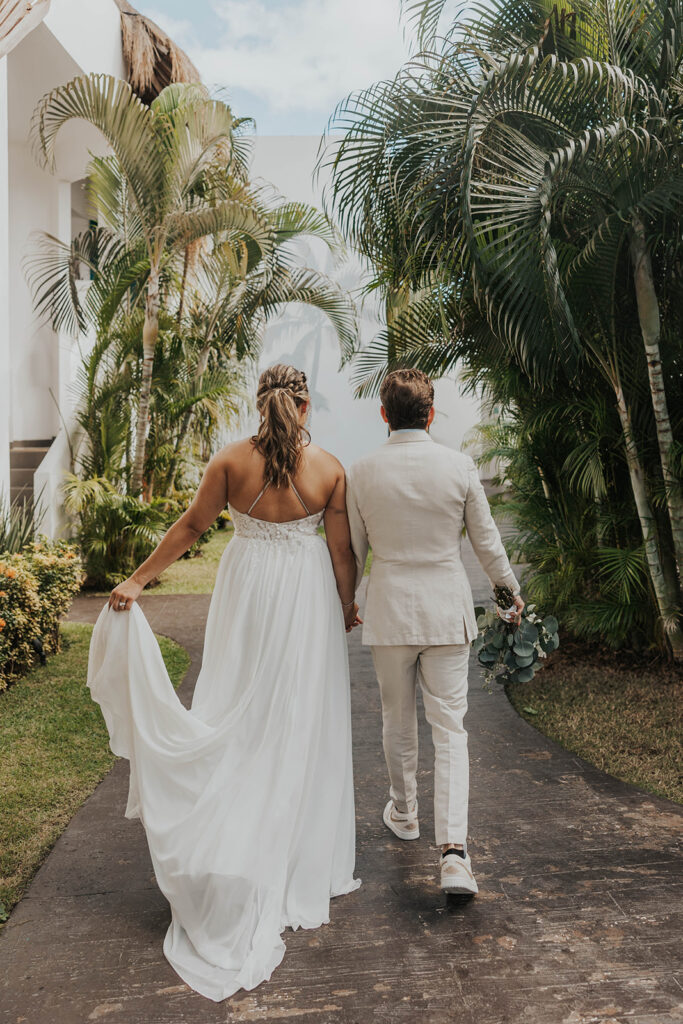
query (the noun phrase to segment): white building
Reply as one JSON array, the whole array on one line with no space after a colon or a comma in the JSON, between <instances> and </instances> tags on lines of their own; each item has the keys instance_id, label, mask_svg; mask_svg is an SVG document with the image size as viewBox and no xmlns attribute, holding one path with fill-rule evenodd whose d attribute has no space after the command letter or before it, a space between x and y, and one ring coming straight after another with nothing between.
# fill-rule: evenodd
<instances>
[{"instance_id":1,"label":"white building","mask_svg":"<svg viewBox=\"0 0 683 1024\"><path fill-rule=\"evenodd\" d=\"M90 152L105 152L100 135L84 122L72 122L63 128L58 139L56 173L41 169L35 159L30 138L31 119L36 105L46 92L80 74L97 72L129 78L140 93L124 60L122 33L138 16L125 0L0 0L0 495L17 498L29 491L41 496L44 531L54 535L65 529L58 487L69 462L69 447L64 425L69 422L73 404L72 383L87 339L58 336L35 316L23 266L34 232L47 232L67 242L86 225L87 214L82 186ZM297 307L286 311L267 331L262 362L290 361L305 369L315 391L312 427L316 440L347 463L383 440L385 429L378 416L378 402L354 400L348 372L338 371L339 357L332 329L320 312ZM263 137L255 140L253 175L269 180L286 198L320 203L312 178L319 141L316 137ZM439 383L434 437L457 448L478 417L477 403L460 398L452 380ZM348 290L358 293L361 283L360 265L351 261L340 268L333 267L325 246L315 243L302 250L307 262L337 277ZM145 19L141 19L152 33L156 65L148 91L153 95L170 80L169 40ZM362 317L362 339L368 342L379 327L376 309L366 303Z\"/></svg>"}]
</instances>

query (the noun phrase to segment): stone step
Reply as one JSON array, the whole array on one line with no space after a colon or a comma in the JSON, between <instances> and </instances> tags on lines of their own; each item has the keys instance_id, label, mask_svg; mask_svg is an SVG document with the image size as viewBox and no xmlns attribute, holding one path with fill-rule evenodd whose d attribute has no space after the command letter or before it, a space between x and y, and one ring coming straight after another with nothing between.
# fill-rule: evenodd
<instances>
[{"instance_id":1,"label":"stone step","mask_svg":"<svg viewBox=\"0 0 683 1024\"><path fill-rule=\"evenodd\" d=\"M15 487L32 486L34 477L35 467L18 467L12 466L10 470L10 485Z\"/></svg>"},{"instance_id":2,"label":"stone step","mask_svg":"<svg viewBox=\"0 0 683 1024\"><path fill-rule=\"evenodd\" d=\"M33 470L39 466L49 449L49 446L27 445L23 445L10 448L10 464L11 468L15 469L29 468Z\"/></svg>"},{"instance_id":3,"label":"stone step","mask_svg":"<svg viewBox=\"0 0 683 1024\"><path fill-rule=\"evenodd\" d=\"M48 449L53 442L54 437L50 438L42 439L31 439L15 440L10 443L10 450L17 448L35 447Z\"/></svg>"},{"instance_id":4,"label":"stone step","mask_svg":"<svg viewBox=\"0 0 683 1024\"><path fill-rule=\"evenodd\" d=\"M33 490L33 484L22 487L14 486L10 486L10 502L11 506L21 506L33 508L34 499Z\"/></svg>"}]
</instances>

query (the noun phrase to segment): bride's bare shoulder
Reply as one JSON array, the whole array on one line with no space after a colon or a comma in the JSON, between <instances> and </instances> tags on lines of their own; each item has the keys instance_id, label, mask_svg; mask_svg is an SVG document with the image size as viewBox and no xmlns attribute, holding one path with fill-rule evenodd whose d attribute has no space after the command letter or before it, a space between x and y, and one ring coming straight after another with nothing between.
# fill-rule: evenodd
<instances>
[{"instance_id":1,"label":"bride's bare shoulder","mask_svg":"<svg viewBox=\"0 0 683 1024\"><path fill-rule=\"evenodd\" d=\"M317 468L332 473L344 472L344 467L338 458L326 450L317 445L310 443L306 449L307 455L311 462Z\"/></svg>"},{"instance_id":2,"label":"bride's bare shoulder","mask_svg":"<svg viewBox=\"0 0 683 1024\"><path fill-rule=\"evenodd\" d=\"M215 454L214 459L227 466L244 461L252 457L255 451L252 438L250 437L228 443Z\"/></svg>"}]
</instances>

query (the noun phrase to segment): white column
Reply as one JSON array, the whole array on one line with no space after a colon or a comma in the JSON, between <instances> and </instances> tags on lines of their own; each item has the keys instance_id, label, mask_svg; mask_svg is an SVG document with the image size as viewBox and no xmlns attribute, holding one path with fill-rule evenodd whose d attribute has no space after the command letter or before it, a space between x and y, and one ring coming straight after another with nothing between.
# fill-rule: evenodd
<instances>
[{"instance_id":1,"label":"white column","mask_svg":"<svg viewBox=\"0 0 683 1024\"><path fill-rule=\"evenodd\" d=\"M10 441L10 358L9 299L9 191L8 142L9 126L7 56L0 58L0 496L9 499L10 485L9 445Z\"/></svg>"}]
</instances>

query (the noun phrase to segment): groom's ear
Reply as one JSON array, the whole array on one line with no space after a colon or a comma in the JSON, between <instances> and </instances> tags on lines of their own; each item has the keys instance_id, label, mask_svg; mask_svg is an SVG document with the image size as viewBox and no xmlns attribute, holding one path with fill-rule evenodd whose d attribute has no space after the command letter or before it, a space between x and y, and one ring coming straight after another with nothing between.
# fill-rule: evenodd
<instances>
[{"instance_id":1,"label":"groom's ear","mask_svg":"<svg viewBox=\"0 0 683 1024\"><path fill-rule=\"evenodd\" d=\"M433 405L430 409L428 416L427 423L427 427L431 426L435 416L435 408Z\"/></svg>"},{"instance_id":2,"label":"groom's ear","mask_svg":"<svg viewBox=\"0 0 683 1024\"><path fill-rule=\"evenodd\" d=\"M381 406L381 416L385 423L389 424L389 422L386 411L384 407L385 406Z\"/></svg>"}]
</instances>

